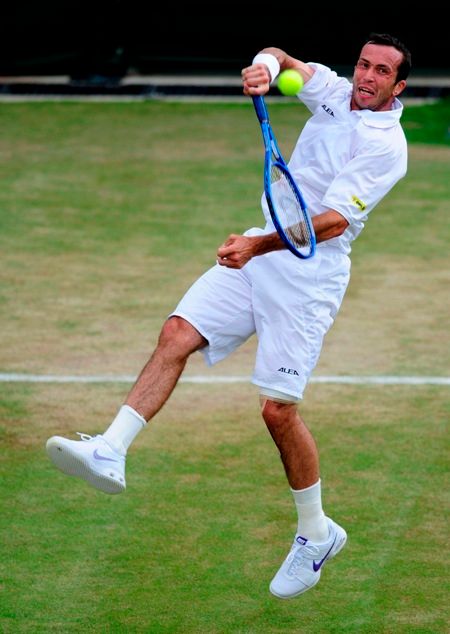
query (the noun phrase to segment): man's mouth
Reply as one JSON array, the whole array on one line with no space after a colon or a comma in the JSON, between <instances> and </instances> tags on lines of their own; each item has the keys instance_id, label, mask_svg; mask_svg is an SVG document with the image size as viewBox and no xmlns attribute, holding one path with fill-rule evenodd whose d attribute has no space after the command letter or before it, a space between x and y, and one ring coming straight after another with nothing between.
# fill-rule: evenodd
<instances>
[{"instance_id":1,"label":"man's mouth","mask_svg":"<svg viewBox=\"0 0 450 634\"><path fill-rule=\"evenodd\" d=\"M374 96L374 91L366 87L361 86L358 88L358 92L364 96Z\"/></svg>"}]
</instances>

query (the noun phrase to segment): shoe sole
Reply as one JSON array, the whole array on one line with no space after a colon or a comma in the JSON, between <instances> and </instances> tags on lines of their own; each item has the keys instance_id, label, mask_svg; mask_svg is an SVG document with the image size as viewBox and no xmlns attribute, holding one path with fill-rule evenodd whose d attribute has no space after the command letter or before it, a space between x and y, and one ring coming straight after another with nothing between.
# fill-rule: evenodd
<instances>
[{"instance_id":1,"label":"shoe sole","mask_svg":"<svg viewBox=\"0 0 450 634\"><path fill-rule=\"evenodd\" d=\"M95 488L107 494L119 494L125 490L126 484L117 479L117 475L112 471L108 474L103 474L93 470L89 464L88 460L82 456L75 454L59 440L49 439L46 445L47 454L55 466L66 475L78 477L86 481Z\"/></svg>"},{"instance_id":2,"label":"shoe sole","mask_svg":"<svg viewBox=\"0 0 450 634\"><path fill-rule=\"evenodd\" d=\"M287 595L283 595L279 594L276 591L275 592L270 584L269 588L270 592L275 596L280 599L285 600L287 600L295 598L313 588L320 580L320 574L315 581L310 585L299 591L294 594Z\"/></svg>"}]
</instances>

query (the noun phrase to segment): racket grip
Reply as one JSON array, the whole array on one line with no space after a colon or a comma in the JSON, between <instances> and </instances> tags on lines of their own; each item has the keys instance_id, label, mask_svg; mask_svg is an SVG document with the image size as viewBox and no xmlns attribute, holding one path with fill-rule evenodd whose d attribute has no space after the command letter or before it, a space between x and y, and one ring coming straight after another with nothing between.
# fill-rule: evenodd
<instances>
[{"instance_id":1,"label":"racket grip","mask_svg":"<svg viewBox=\"0 0 450 634\"><path fill-rule=\"evenodd\" d=\"M268 122L269 118L267 110L263 96L256 95L258 96L252 96L253 104L258 118L260 122Z\"/></svg>"}]
</instances>

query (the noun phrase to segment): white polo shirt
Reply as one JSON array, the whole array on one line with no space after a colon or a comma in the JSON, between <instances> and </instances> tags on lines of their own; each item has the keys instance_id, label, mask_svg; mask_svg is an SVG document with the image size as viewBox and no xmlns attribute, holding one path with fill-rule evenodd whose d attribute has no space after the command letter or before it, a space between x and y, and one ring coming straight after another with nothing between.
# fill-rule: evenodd
<instances>
[{"instance_id":1,"label":"white polo shirt","mask_svg":"<svg viewBox=\"0 0 450 634\"><path fill-rule=\"evenodd\" d=\"M318 246L336 246L348 255L351 249L351 243L362 230L370 212L407 171L407 144L400 122L403 106L396 98L391 111L350 110L352 83L321 64L309 63L316 71L298 96L313 114L306 123L299 137L288 165L294 177L298 182L312 217L330 208L336 210L345 217L350 224L342 235ZM265 217L270 223L270 215L263 195L262 202Z\"/></svg>"}]
</instances>

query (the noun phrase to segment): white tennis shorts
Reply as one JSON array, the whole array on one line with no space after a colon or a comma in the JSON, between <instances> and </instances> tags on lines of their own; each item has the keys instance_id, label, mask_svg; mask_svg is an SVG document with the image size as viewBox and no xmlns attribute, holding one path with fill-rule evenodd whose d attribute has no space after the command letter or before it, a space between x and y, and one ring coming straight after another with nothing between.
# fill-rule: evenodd
<instances>
[{"instance_id":1,"label":"white tennis shorts","mask_svg":"<svg viewBox=\"0 0 450 634\"><path fill-rule=\"evenodd\" d=\"M319 246L314 257L302 261L285 249L254 258L244 267L238 270L216 265L210 269L191 286L172 314L183 318L193 325L209 343L202 351L208 365L212 365L224 359L256 332L258 343L252 382L260 388L286 395L294 401L301 399L306 385L319 357L324 337L332 324L340 306L348 284L350 272L350 259L336 247ZM265 230L253 227L245 235L263 234Z\"/></svg>"}]
</instances>

